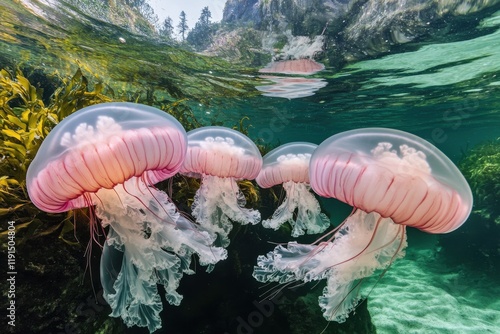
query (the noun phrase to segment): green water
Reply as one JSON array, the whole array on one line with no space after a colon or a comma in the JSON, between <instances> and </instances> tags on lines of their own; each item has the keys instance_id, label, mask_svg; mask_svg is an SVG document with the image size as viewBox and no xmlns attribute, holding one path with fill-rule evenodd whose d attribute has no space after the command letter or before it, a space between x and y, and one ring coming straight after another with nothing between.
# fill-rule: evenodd
<instances>
[{"instance_id":1,"label":"green water","mask_svg":"<svg viewBox=\"0 0 500 334\"><path fill-rule=\"evenodd\" d=\"M255 68L240 66L229 67L223 60L191 55L163 42L131 34L125 30L89 18L48 9L52 21L35 9L25 10L15 1L2 0L0 4L1 16L0 29L0 68L18 66L45 71L48 76L67 76L79 67L101 79L118 94L132 91L151 90L158 100L184 98L202 123L209 124L215 120L229 126L236 124L246 115L249 119L249 136L259 143L273 145L296 141L319 143L332 135L342 131L364 127L388 127L411 132L431 142L457 163L469 149L482 142L500 138L500 12L477 24L476 29L449 43L415 45L409 51L353 63L338 72L328 68L313 76L327 83L311 96L298 99L262 96L255 87L266 84ZM458 261L448 267L441 265L437 237L409 231L409 256L394 265L372 293L368 308L379 333L500 333L500 306L497 301L500 292L484 269L471 269ZM168 305L163 321L166 333L205 333L236 332L238 315L244 318L255 312L253 301L259 300L259 284L252 282L250 276L225 279L224 270L233 271L236 263L242 276L248 275L255 262L243 245L234 248L238 261L220 265L213 276L199 273L186 279L184 304L178 309ZM271 314L262 325L252 329L256 333L289 333L297 323L286 317L291 313L290 309ZM325 199L323 204L334 221L341 221L349 210ZM274 247L261 240L254 250L262 255ZM312 287L286 295L290 300L304 296ZM304 298L297 304L315 309L318 305ZM241 235L231 245L248 240ZM469 229L464 232L457 231L466 241ZM337 333L333 326L326 329L325 333ZM403 315L415 309L420 310L416 315ZM271 234L268 239L276 242L277 236ZM319 316L319 328L326 326ZM433 307L441 301L444 306L440 308ZM120 45L119 36L127 40ZM59 332L60 328L44 332Z\"/></svg>"}]
</instances>

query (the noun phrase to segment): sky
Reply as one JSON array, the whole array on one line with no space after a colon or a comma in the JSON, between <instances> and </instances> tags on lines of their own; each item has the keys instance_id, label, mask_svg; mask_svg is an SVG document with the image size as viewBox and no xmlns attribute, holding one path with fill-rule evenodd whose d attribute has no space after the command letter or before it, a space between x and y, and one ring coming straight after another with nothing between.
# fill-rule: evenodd
<instances>
[{"instance_id":1,"label":"sky","mask_svg":"<svg viewBox=\"0 0 500 334\"><path fill-rule=\"evenodd\" d=\"M221 20L224 7L226 0L148 0L148 2L153 9L157 17L158 15L160 26L168 15L171 18L173 22L175 33L177 33L177 26L179 22L179 17L182 10L186 13L187 24L190 30L194 27L200 16L203 8L208 6L212 16L211 22L217 22Z\"/></svg>"}]
</instances>

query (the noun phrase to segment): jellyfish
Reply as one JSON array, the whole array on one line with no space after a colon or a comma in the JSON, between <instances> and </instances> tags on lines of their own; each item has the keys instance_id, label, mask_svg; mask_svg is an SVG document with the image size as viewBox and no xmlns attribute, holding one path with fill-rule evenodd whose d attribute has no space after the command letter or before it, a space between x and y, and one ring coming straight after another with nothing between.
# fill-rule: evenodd
<instances>
[{"instance_id":1,"label":"jellyfish","mask_svg":"<svg viewBox=\"0 0 500 334\"><path fill-rule=\"evenodd\" d=\"M310 191L309 178L309 163L311 155L318 145L305 142L292 142L278 147L266 154L263 159L263 166L259 174L256 179L257 184L263 188L269 188L281 183L286 194L284 199L280 206L276 209L271 218L261 222L264 227L276 230L285 222L289 222L292 227L292 237L298 237L306 232L309 234L321 233L330 226L329 218L322 212L319 203L315 197Z\"/></svg>"},{"instance_id":2,"label":"jellyfish","mask_svg":"<svg viewBox=\"0 0 500 334\"><path fill-rule=\"evenodd\" d=\"M263 96L284 98L291 99L301 98L311 96L315 94L315 92L327 85L327 81L323 79L319 78L288 77L287 77L273 76L266 75L259 77L273 83L269 85L256 86L257 90L261 91Z\"/></svg>"},{"instance_id":3,"label":"jellyfish","mask_svg":"<svg viewBox=\"0 0 500 334\"><path fill-rule=\"evenodd\" d=\"M378 270L384 272L395 260L404 256L404 250L407 245L406 236L406 226L413 227L429 233L448 233L460 227L469 216L472 206L472 194L469 186L455 165L440 151L430 143L414 135L397 130L381 128L368 128L345 132L332 136L319 145L311 157L309 172L311 187L320 196L335 198L354 207L353 212L341 225L314 243L307 245L291 242L285 247L279 246L265 256L259 256L253 275L258 281L286 283L301 281L307 282L327 279L327 284L319 301L324 317L330 321L344 322L362 298L360 294L361 282Z\"/></svg>"},{"instance_id":4,"label":"jellyfish","mask_svg":"<svg viewBox=\"0 0 500 334\"><path fill-rule=\"evenodd\" d=\"M294 60L287 60L272 62L265 67L259 70L259 72L264 73L277 73L288 74L311 75L321 71L325 69L324 65L315 61L311 59L296 59Z\"/></svg>"},{"instance_id":5,"label":"jellyfish","mask_svg":"<svg viewBox=\"0 0 500 334\"><path fill-rule=\"evenodd\" d=\"M185 158L187 142L186 134L181 124L171 116L153 107L131 103L103 103L82 109L64 119L51 131L42 144L27 172L27 188L30 199L40 210L56 213L88 206L92 216L100 219L102 227L109 226L101 260L101 280L104 291L104 297L111 307L113 317L121 317L126 325L146 327L152 332L161 327L160 312L163 306L156 285L165 285L166 299L170 304L178 305L183 297L176 291L183 273L190 274L189 265L193 254L198 254L200 263L204 265L212 265L228 256L224 249L212 246L216 236L190 221L180 214L166 193L154 187L155 183L169 178L178 172ZM95 218L90 223L93 238L99 228ZM109 268L112 263L114 272Z\"/></svg>"},{"instance_id":6,"label":"jellyfish","mask_svg":"<svg viewBox=\"0 0 500 334\"><path fill-rule=\"evenodd\" d=\"M305 97L314 95L316 91L326 86L327 82L323 79L319 78L291 77L286 77L270 75L265 75L260 77L274 83L270 85L264 85L255 87L262 92L264 96L285 98L291 99ZM310 59L297 59L295 60L290 60L278 61L269 63L266 67L259 70L260 73L273 74L285 74L309 76L315 74L320 71L324 70L325 66Z\"/></svg>"},{"instance_id":7,"label":"jellyfish","mask_svg":"<svg viewBox=\"0 0 500 334\"><path fill-rule=\"evenodd\" d=\"M262 157L256 145L246 136L235 130L218 126L206 126L188 132L188 147L186 157L180 172L191 177L201 178L201 184L195 195L192 207L192 215L200 225L218 234L219 238L217 244L226 247L229 243L228 235L232 228L231 220L243 224L257 224L260 220L260 212L250 208L245 208L246 201L236 182L238 180L253 180L258 174L262 166Z\"/></svg>"}]
</instances>

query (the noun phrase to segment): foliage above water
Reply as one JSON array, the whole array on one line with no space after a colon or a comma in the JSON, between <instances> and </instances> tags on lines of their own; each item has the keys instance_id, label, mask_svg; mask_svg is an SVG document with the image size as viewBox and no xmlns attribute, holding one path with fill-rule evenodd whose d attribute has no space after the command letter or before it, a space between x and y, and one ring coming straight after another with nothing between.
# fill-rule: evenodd
<instances>
[{"instance_id":1,"label":"foliage above water","mask_svg":"<svg viewBox=\"0 0 500 334\"><path fill-rule=\"evenodd\" d=\"M468 152L467 156L460 162L459 166L465 177L468 181L472 189L475 203L475 212L487 220L493 221L500 226L500 137L497 140L478 145Z\"/></svg>"},{"instance_id":2,"label":"foliage above water","mask_svg":"<svg viewBox=\"0 0 500 334\"><path fill-rule=\"evenodd\" d=\"M218 58L203 56L182 49L170 42L160 39L156 36L148 36L133 34L128 30L84 14L78 8L64 7L64 3L51 7L33 0L30 7L25 7L17 2L0 2L2 17L0 24L0 62L6 67L28 70L37 69L49 74L70 75L80 68L85 72L97 77L116 92L146 91L151 95L160 95L165 99L173 100L188 98L208 105L213 97L246 97L260 94L255 88L262 80L247 74L249 70Z\"/></svg>"}]
</instances>

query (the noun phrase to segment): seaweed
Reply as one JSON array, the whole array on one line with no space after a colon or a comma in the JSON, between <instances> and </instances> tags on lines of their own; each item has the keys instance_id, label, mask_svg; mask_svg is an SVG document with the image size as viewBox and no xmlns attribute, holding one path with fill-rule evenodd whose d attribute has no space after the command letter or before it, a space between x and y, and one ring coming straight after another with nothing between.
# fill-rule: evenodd
<instances>
[{"instance_id":1,"label":"seaweed","mask_svg":"<svg viewBox=\"0 0 500 334\"><path fill-rule=\"evenodd\" d=\"M484 143L477 146L470 150L464 157L459 164L459 168L462 172L469 183L472 190L475 203L473 212L485 219L495 223L496 225L500 225L500 138L497 138L496 140Z\"/></svg>"},{"instance_id":2,"label":"seaweed","mask_svg":"<svg viewBox=\"0 0 500 334\"><path fill-rule=\"evenodd\" d=\"M188 131L204 126L197 119L193 112L186 103L189 99L184 98L168 104L161 103L160 109L166 112L171 115L179 121L183 126L186 131Z\"/></svg>"},{"instance_id":3,"label":"seaweed","mask_svg":"<svg viewBox=\"0 0 500 334\"><path fill-rule=\"evenodd\" d=\"M493 277L497 279L500 262L500 144L500 137L498 139L482 143L465 152L458 166L468 182L472 190L474 201L474 206L471 214L464 225L460 228L459 232L440 235L439 239L440 253L450 265L466 265Z\"/></svg>"}]
</instances>

